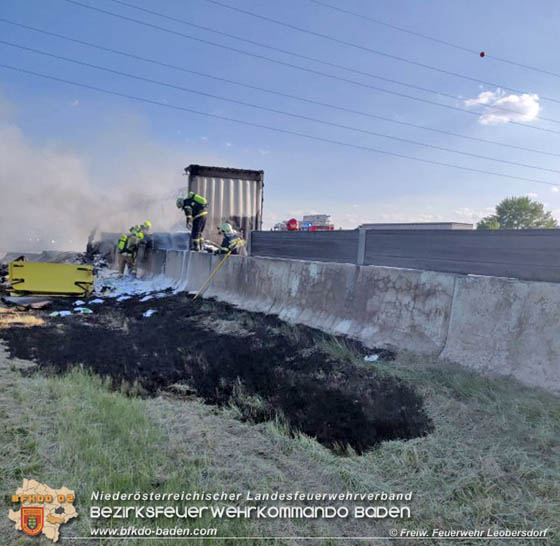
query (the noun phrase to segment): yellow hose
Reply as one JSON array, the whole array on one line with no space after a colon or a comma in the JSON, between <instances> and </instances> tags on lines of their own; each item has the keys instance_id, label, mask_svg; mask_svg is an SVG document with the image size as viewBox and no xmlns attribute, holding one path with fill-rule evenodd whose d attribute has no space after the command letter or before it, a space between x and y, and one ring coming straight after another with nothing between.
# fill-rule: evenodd
<instances>
[{"instance_id":1,"label":"yellow hose","mask_svg":"<svg viewBox=\"0 0 560 546\"><path fill-rule=\"evenodd\" d=\"M199 290L197 294L195 295L194 300L196 300L206 288L209 284L214 276L219 270L223 265L232 252L230 249L224 257L214 269L211 273L209 277L202 286Z\"/></svg>"}]
</instances>

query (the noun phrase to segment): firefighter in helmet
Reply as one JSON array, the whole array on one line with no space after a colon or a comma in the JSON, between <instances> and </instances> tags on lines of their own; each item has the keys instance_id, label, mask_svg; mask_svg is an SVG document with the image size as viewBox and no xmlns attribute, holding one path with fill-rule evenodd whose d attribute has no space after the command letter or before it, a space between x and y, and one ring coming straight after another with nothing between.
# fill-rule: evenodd
<instances>
[{"instance_id":1,"label":"firefighter in helmet","mask_svg":"<svg viewBox=\"0 0 560 546\"><path fill-rule=\"evenodd\" d=\"M147 219L143 224L131 227L128 233L122 235L118 241L119 265L119 271L122 276L127 265L131 275L136 275L137 258L142 259L146 242L146 238L149 233L151 226L151 222Z\"/></svg>"},{"instance_id":2,"label":"firefighter in helmet","mask_svg":"<svg viewBox=\"0 0 560 546\"><path fill-rule=\"evenodd\" d=\"M208 213L208 203L206 198L190 190L186 198L178 197L176 203L176 207L184 211L186 218L186 227L191 230L190 249L197 251L202 250L203 237L202 236L206 223L206 217Z\"/></svg>"},{"instance_id":3,"label":"firefighter in helmet","mask_svg":"<svg viewBox=\"0 0 560 546\"><path fill-rule=\"evenodd\" d=\"M217 253L222 254L232 253L236 255L241 253L245 243L245 241L238 232L234 230L231 224L227 222L223 222L218 228L219 233L221 233L223 237L220 247Z\"/></svg>"}]
</instances>

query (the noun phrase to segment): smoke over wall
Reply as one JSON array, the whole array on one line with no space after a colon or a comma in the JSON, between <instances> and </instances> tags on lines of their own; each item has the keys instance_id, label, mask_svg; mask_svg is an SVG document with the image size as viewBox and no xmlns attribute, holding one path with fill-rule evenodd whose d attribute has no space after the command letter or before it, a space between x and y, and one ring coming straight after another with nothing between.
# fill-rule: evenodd
<instances>
[{"instance_id":1,"label":"smoke over wall","mask_svg":"<svg viewBox=\"0 0 560 546\"><path fill-rule=\"evenodd\" d=\"M166 146L139 135L133 126L92 136L92 143L79 151L61 147L60 143L33 143L16 124L0 121L0 250L32 251L53 249L60 250L83 250L92 227L99 226L100 231L120 232L147 219L151 221L155 231L168 230L182 220L174 204L177 193L187 183L181 172L191 159L195 162L201 157L190 157L177 150L168 150ZM211 161L216 158L202 158Z\"/></svg>"}]
</instances>

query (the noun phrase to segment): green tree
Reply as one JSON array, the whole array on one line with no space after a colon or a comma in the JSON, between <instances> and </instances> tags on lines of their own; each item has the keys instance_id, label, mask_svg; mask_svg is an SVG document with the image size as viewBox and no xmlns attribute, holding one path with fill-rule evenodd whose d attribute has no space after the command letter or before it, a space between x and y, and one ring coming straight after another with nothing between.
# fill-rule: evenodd
<instances>
[{"instance_id":1,"label":"green tree","mask_svg":"<svg viewBox=\"0 0 560 546\"><path fill-rule=\"evenodd\" d=\"M514 229L550 229L558 227L558 223L552 216L550 212L544 210L544 205L527 197L513 197L505 199L497 205L495 214L483 218L477 225L477 229L481 230Z\"/></svg>"}]
</instances>

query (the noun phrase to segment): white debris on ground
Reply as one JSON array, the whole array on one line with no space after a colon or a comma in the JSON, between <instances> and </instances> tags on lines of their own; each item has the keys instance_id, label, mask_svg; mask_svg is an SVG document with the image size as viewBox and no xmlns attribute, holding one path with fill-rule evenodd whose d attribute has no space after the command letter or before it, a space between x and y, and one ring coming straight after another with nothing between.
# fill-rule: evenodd
<instances>
[{"instance_id":1,"label":"white debris on ground","mask_svg":"<svg viewBox=\"0 0 560 546\"><path fill-rule=\"evenodd\" d=\"M127 295L123 295L116 298L116 301L119 302L125 301L131 299L131 296Z\"/></svg>"},{"instance_id":2,"label":"white debris on ground","mask_svg":"<svg viewBox=\"0 0 560 546\"><path fill-rule=\"evenodd\" d=\"M368 355L364 357L364 361L369 362L374 362L378 361L379 357L379 354L371 354L373 355Z\"/></svg>"},{"instance_id":3,"label":"white debris on ground","mask_svg":"<svg viewBox=\"0 0 560 546\"><path fill-rule=\"evenodd\" d=\"M138 301L143 302L144 302L148 301L154 297L151 295L147 295L145 296Z\"/></svg>"},{"instance_id":4,"label":"white debris on ground","mask_svg":"<svg viewBox=\"0 0 560 546\"><path fill-rule=\"evenodd\" d=\"M79 299L77 300L72 304L75 306L83 306L86 302L82 300Z\"/></svg>"},{"instance_id":5,"label":"white debris on ground","mask_svg":"<svg viewBox=\"0 0 560 546\"><path fill-rule=\"evenodd\" d=\"M50 317L65 317L71 315L72 315L72 311L64 310L62 311L55 311L49 314Z\"/></svg>"},{"instance_id":6,"label":"white debris on ground","mask_svg":"<svg viewBox=\"0 0 560 546\"><path fill-rule=\"evenodd\" d=\"M75 307L74 310L74 312L81 314L92 314L93 312L92 310L86 307Z\"/></svg>"},{"instance_id":7,"label":"white debris on ground","mask_svg":"<svg viewBox=\"0 0 560 546\"><path fill-rule=\"evenodd\" d=\"M90 305L93 304L95 305L104 303L104 300L99 298L97 298L88 302Z\"/></svg>"},{"instance_id":8,"label":"white debris on ground","mask_svg":"<svg viewBox=\"0 0 560 546\"><path fill-rule=\"evenodd\" d=\"M143 316L149 318L150 317L157 312L157 311L153 309L149 309L143 313Z\"/></svg>"},{"instance_id":9,"label":"white debris on ground","mask_svg":"<svg viewBox=\"0 0 560 546\"><path fill-rule=\"evenodd\" d=\"M154 292L158 292L172 287L172 280L161 275L156 276L149 279L140 279L130 276L121 276L117 271L108 269L102 269L97 274L95 283L94 294L98 296L105 296L111 298L117 298L117 301L125 301L121 297L125 296L127 299L133 296L142 295L146 295ZM165 297L166 293L161 296L156 294L156 297Z\"/></svg>"}]
</instances>

